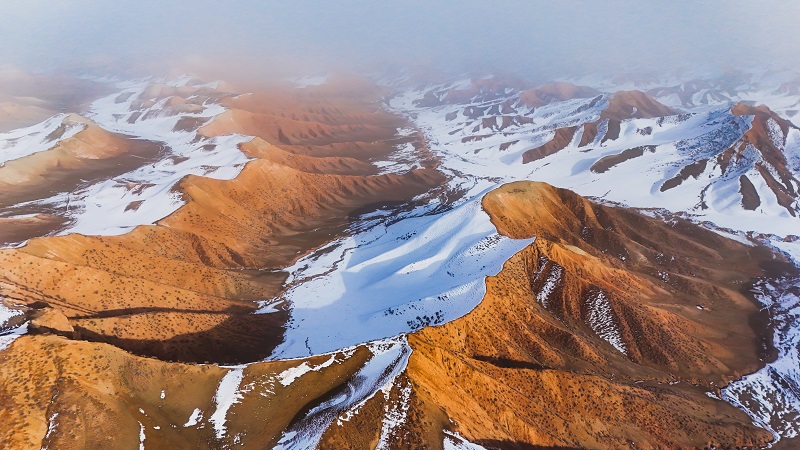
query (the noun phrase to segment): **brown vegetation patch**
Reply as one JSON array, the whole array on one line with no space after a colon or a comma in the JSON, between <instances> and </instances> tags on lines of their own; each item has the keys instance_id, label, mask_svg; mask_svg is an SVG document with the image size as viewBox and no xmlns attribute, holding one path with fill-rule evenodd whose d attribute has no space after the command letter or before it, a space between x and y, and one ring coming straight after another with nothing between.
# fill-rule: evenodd
<instances>
[{"instance_id":1,"label":"brown vegetation patch","mask_svg":"<svg viewBox=\"0 0 800 450\"><path fill-rule=\"evenodd\" d=\"M664 182L660 188L660 191L663 192L678 186L684 181L686 181L689 177L693 177L696 179L704 172L707 166L707 159L703 159L694 162L683 167L679 173L674 177Z\"/></svg>"},{"instance_id":2,"label":"brown vegetation patch","mask_svg":"<svg viewBox=\"0 0 800 450\"><path fill-rule=\"evenodd\" d=\"M577 127L570 127L557 129L553 138L545 144L536 148L526 151L523 155L523 163L527 163L539 160L556 153L567 147L572 140L577 129Z\"/></svg>"},{"instance_id":3,"label":"brown vegetation patch","mask_svg":"<svg viewBox=\"0 0 800 450\"><path fill-rule=\"evenodd\" d=\"M748 210L755 210L761 203L761 201L757 191L752 183L746 175L741 175L739 179L740 184L740 188L739 192L742 196L742 206Z\"/></svg>"},{"instance_id":4,"label":"brown vegetation patch","mask_svg":"<svg viewBox=\"0 0 800 450\"><path fill-rule=\"evenodd\" d=\"M603 173L616 166L626 161L643 156L645 151L654 152L656 147L651 145L649 146L641 146L625 150L617 154L606 156L598 160L591 166L590 171L597 173Z\"/></svg>"}]
</instances>

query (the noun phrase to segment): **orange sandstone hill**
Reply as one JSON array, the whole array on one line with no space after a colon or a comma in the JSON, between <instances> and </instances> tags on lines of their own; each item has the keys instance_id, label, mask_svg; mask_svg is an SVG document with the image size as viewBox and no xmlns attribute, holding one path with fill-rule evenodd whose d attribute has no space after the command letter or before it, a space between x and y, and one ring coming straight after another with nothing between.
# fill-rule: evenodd
<instances>
[{"instance_id":1,"label":"orange sandstone hill","mask_svg":"<svg viewBox=\"0 0 800 450\"><path fill-rule=\"evenodd\" d=\"M72 114L64 118L60 127L46 138L55 143L50 149L9 161L0 167L0 207L6 206L16 203L45 197L54 193L73 189L81 183L81 179L90 177L98 173L105 173L107 177L119 174L138 166L158 155L161 149L158 144L130 139L125 136L109 132L85 118ZM81 131L71 137L62 139L68 127L81 126Z\"/></svg>"},{"instance_id":2,"label":"orange sandstone hill","mask_svg":"<svg viewBox=\"0 0 800 450\"><path fill-rule=\"evenodd\" d=\"M541 159L564 149L571 143L579 129L581 133L578 147L584 147L594 143L600 134L600 142L619 139L621 123L625 120L639 118L655 118L673 115L677 113L643 92L634 90L616 92L608 100L608 106L603 109L598 120L581 125L557 129L553 138L542 146L526 151L523 155L523 164ZM602 96L596 96L589 105L592 106L602 100ZM574 89L566 92L574 93Z\"/></svg>"},{"instance_id":3,"label":"orange sandstone hill","mask_svg":"<svg viewBox=\"0 0 800 450\"><path fill-rule=\"evenodd\" d=\"M540 183L520 182L504 186L486 195L483 204L501 233L515 237L536 236L536 242L509 260L498 275L487 280L487 294L479 306L466 316L439 327L424 329L408 337L413 350L403 379L391 393L364 406L360 422L334 426L326 432L322 448L368 448L378 434L355 431L380 429L381 411L401 409L407 420L392 433L393 448L441 448L442 439L455 433L487 448L510 449L547 448L674 448L763 446L773 438L767 431L755 427L743 412L716 397L721 386L763 365L765 332L757 305L745 293L748 282L765 273L760 266L774 258L765 248L745 246L683 221L666 224L631 211L594 204L573 193Z\"/></svg>"},{"instance_id":4,"label":"orange sandstone hill","mask_svg":"<svg viewBox=\"0 0 800 450\"><path fill-rule=\"evenodd\" d=\"M534 243L507 261L498 276L488 278L486 298L466 316L441 326L425 328L407 337L412 351L406 368L395 381L350 411L332 411L328 422L322 420L320 449L350 448L441 449L444 441L464 438L490 449L565 448L674 448L763 446L773 438L767 431L754 427L745 413L716 398L720 386L763 365L763 326L758 308L745 293L747 284L765 273L760 266L781 264L766 248L746 246L680 220L668 224L628 210L595 204L573 193L541 183L519 182L498 188L485 196L483 206L500 232L511 237L536 237ZM320 404L352 394L361 367L376 351L368 346L302 360L255 363L240 369L166 362L135 356L105 343L70 340L57 330L53 335L22 335L0 357L0 439L14 448L134 448L143 441L147 448L273 448L288 429L305 422ZM172 243L193 236L187 227L174 232L163 224L130 234L150 235L158 247L147 250L132 241L97 240L87 262L76 259L66 237L63 249L29 256L54 265L45 272L79 294L70 297L64 288L52 305L67 312L68 322L41 314L42 321L55 329L72 326L79 335L89 330L114 330L103 339L125 348L125 341L113 341L110 337L147 328L161 314L173 314L168 323L179 321L182 311L144 311L132 315L137 324L104 322L102 317L75 319L79 297L90 294L77 283L65 282L63 272L75 277L103 261L90 257L103 254L143 258L161 254L149 268L135 273L118 259L109 259L129 272L118 284L156 289L162 285L148 280L159 266L170 267L178 284L190 270L201 271L193 291L199 305L217 304L235 292L246 293L256 281L218 268L233 265L220 251L220 242L196 236L210 258L204 263L193 246L178 254ZM238 374L238 399L220 415L215 395L224 378ZM48 299L55 287L40 281L28 291ZM302 366L310 367L285 384L283 374ZM247 261L258 261L247 249L230 249ZM275 163L250 164L259 176ZM21 252L6 252L4 258L22 258ZM112 300L104 294L85 300ZM202 223L187 223L199 231ZM203 201L190 201L198 209Z\"/></svg>"},{"instance_id":5,"label":"orange sandstone hill","mask_svg":"<svg viewBox=\"0 0 800 450\"><path fill-rule=\"evenodd\" d=\"M420 160L427 161L417 135L398 137L396 129L406 125L402 118L377 111L371 99L355 96L349 100L336 98L339 110L313 115L317 103L326 104L326 93L318 92L277 97L268 117L293 116L291 132L282 119L259 122L258 130L227 129L225 133L258 131L259 136L239 146L252 159L234 180L220 180L188 175L175 187L187 203L169 216L152 225L139 226L126 235L102 237L73 235L33 239L21 248L0 250L0 294L6 302L31 308L31 315L57 318L58 326L50 325L44 319L31 325L34 332L55 332L73 338L110 343L137 354L178 361L231 363L263 359L281 340L287 312L254 316L258 300L273 298L280 290L286 275L278 271L312 249L342 234L352 221L351 215L389 203L406 201L442 183L443 176L432 169L420 168L403 173L380 175L364 154L382 155L394 150L399 138L417 144ZM86 129L50 150L12 161L0 170L0 184L15 163L29 167L39 178L64 173L68 180L87 163L133 156L131 143L86 121ZM136 100L149 104L168 98L174 106L183 106L182 97L224 98L229 94L193 88L153 85ZM28 225L44 228L56 220L42 215L17 219L3 229L22 234ZM311 137L322 121L335 122L322 140ZM248 114L262 114L255 104L241 101L240 108ZM278 136L284 128L295 144L284 144ZM43 183L25 183L20 185L30 189ZM213 127L225 118L217 118L208 125Z\"/></svg>"}]
</instances>

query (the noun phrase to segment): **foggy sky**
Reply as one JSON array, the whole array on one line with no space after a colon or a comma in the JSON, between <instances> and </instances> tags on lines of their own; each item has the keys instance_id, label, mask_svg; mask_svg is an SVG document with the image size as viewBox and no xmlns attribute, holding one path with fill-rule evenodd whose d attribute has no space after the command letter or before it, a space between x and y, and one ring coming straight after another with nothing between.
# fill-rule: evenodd
<instances>
[{"instance_id":1,"label":"foggy sky","mask_svg":"<svg viewBox=\"0 0 800 450\"><path fill-rule=\"evenodd\" d=\"M16 66L31 70L64 70L121 74L189 70L195 67L224 67L229 70L284 74L354 68L384 68L414 65L440 70L470 69L547 76L580 75L598 71L613 72L632 66L664 71L676 67L714 67L754 65L782 68L800 65L800 33L796 32L800 13L800 1L641 1L427 0L357 1L287 0L283 1L141 0L3 0L0 4L0 66Z\"/></svg>"}]
</instances>

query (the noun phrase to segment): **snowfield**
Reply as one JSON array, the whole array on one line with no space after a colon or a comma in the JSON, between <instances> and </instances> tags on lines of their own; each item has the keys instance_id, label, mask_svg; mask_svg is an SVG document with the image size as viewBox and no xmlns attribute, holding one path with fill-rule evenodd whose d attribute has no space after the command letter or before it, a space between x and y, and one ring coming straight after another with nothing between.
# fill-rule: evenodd
<instances>
[{"instance_id":1,"label":"snowfield","mask_svg":"<svg viewBox=\"0 0 800 450\"><path fill-rule=\"evenodd\" d=\"M276 349L271 358L291 358L329 352L361 343L402 334L427 326L445 323L465 314L477 305L485 293L485 277L497 274L506 260L533 240L513 240L499 235L480 205L481 194L460 205L443 213L404 218L387 226L379 225L335 242L300 260L289 269L292 286L284 296L291 306L291 318L282 344Z\"/></svg>"},{"instance_id":2,"label":"snowfield","mask_svg":"<svg viewBox=\"0 0 800 450\"><path fill-rule=\"evenodd\" d=\"M85 128L84 124L65 121L69 116L68 114L58 114L40 123L29 127L10 131L5 133L0 133L0 167L6 162L36 153L50 149L62 141L70 138Z\"/></svg>"},{"instance_id":3,"label":"snowfield","mask_svg":"<svg viewBox=\"0 0 800 450\"><path fill-rule=\"evenodd\" d=\"M657 208L679 214L726 236L748 243L744 236L755 234L763 236L761 240L791 256L800 267L800 243L782 237L800 234L800 219L787 211L763 182L755 166L759 157L754 148L747 148L725 176L720 177L714 158L743 136L751 125L754 116L734 116L729 104L766 91L754 88L751 93L743 92L740 98L716 98L711 91L695 95L692 102L680 104L687 113L662 118L622 120L618 138L601 142L603 129L589 146L578 147L583 129L579 127L567 146L555 154L524 164L522 154L553 139L555 129L596 120L608 103L608 93L599 101L594 98L559 101L534 109L517 105L517 113L530 119L530 123L516 123L500 129L500 114L485 114L474 119L464 114L465 109L472 107L487 111L512 99L516 93L507 91L508 97L478 102L421 107L415 102L425 95L426 90L407 90L391 99L390 108L410 118L426 135L432 151L442 158L442 169L496 185L523 179L542 181L589 196L635 208ZM772 431L776 438L797 436L800 431L800 284L798 280L783 280L780 285L764 284L758 298L773 312L774 345L779 351L779 359L760 371L732 384L723 391L723 399L745 410L760 425ZM592 298L588 323L592 330L622 353L626 352L602 291ZM800 135L797 130L790 130L784 143L778 142L775 123L768 123L771 140L786 156L788 169L800 179ZM743 208L738 193L740 175L748 175L761 199L760 207L751 211ZM710 161L697 177L690 176L676 187L662 192L660 188L665 181L676 176L684 166L701 158ZM614 164L606 170L599 170L595 164L603 158L641 147L641 155ZM779 112L797 105L797 97L776 93L763 100ZM554 272L536 299L546 307L549 290L558 282L559 274ZM614 90L641 88L641 86L613 86ZM595 80L597 87L603 88L601 80ZM466 88L469 82L454 83Z\"/></svg>"},{"instance_id":4,"label":"snowfield","mask_svg":"<svg viewBox=\"0 0 800 450\"><path fill-rule=\"evenodd\" d=\"M253 137L238 135L227 135L209 139L197 140L195 131L183 131L179 125L180 120L191 119L207 121L227 110L221 105L209 102L202 104L200 112L171 113L166 105L169 98L165 98L148 107L141 106L139 98L152 84L151 80L144 81L117 83L121 91L97 100L91 104L85 116L108 131L160 144L165 150L158 160L112 178L100 176L74 191L58 193L50 197L24 203L16 206L42 205L60 211L72 220L70 225L58 233L62 235L77 233L88 235L117 235L126 233L139 225L152 224L177 210L184 202L178 192L173 189L180 180L190 174L218 179L234 179L249 160L238 148L239 144L249 141ZM84 125L76 124L67 126L62 138L52 142L45 138L62 124L67 115L59 115L32 127L0 135L0 162L51 148L59 141L72 136L83 129ZM189 80L182 78L165 84L176 87L184 84Z\"/></svg>"},{"instance_id":5,"label":"snowfield","mask_svg":"<svg viewBox=\"0 0 800 450\"><path fill-rule=\"evenodd\" d=\"M513 124L501 130L485 122L486 117L498 119L503 115L488 114L473 120L462 113L466 107L487 108L489 104L500 104L509 99L503 98L490 102L424 107L414 105L425 93L411 90L394 97L389 104L393 110L406 114L428 137L432 150L444 159L443 167L500 183L526 179L546 182L559 187L570 189L584 196L603 198L637 208L659 208L691 214L697 221L709 220L720 227L784 235L796 233L800 230L800 218L791 215L761 180L755 165L757 156L741 159L722 178L713 159L742 137L750 127L752 116L734 116L727 106L661 118L622 120L619 138L602 142L600 132L592 145L577 147L583 130L579 127L570 144L555 154L524 164L523 153L546 143L554 136L553 129L577 125L596 120L609 102L592 98L554 102L536 109L517 107L518 113L533 122L522 124ZM738 199L739 175L749 175L761 199L761 205L754 211L744 209ZM690 176L678 186L661 192L661 186L679 173L684 166L701 159L709 159L707 166L697 177ZM592 166L603 158L641 147L641 155L618 163L602 172ZM790 130L784 151L795 161L799 150L797 130ZM795 169L795 176L800 178L800 171Z\"/></svg>"}]
</instances>

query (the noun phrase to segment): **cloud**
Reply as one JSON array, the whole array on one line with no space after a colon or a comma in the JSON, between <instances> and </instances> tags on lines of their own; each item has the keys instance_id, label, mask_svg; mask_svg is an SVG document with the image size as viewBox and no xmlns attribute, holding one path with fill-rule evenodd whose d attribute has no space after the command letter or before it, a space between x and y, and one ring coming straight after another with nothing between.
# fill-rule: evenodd
<instances>
[{"instance_id":1,"label":"cloud","mask_svg":"<svg viewBox=\"0 0 800 450\"><path fill-rule=\"evenodd\" d=\"M9 0L0 7L4 33L0 48L1 61L37 70L47 70L166 71L188 64L224 62L253 70L283 72L340 68L422 65L437 69L472 68L547 76L620 70L633 65L661 71L677 67L743 65L791 66L800 63L800 42L793 22L800 11L800 3L771 0L752 2L740 0L699 2L684 0L666 2L612 1L469 0L303 1L212 1L140 0L136 2Z\"/></svg>"}]
</instances>

